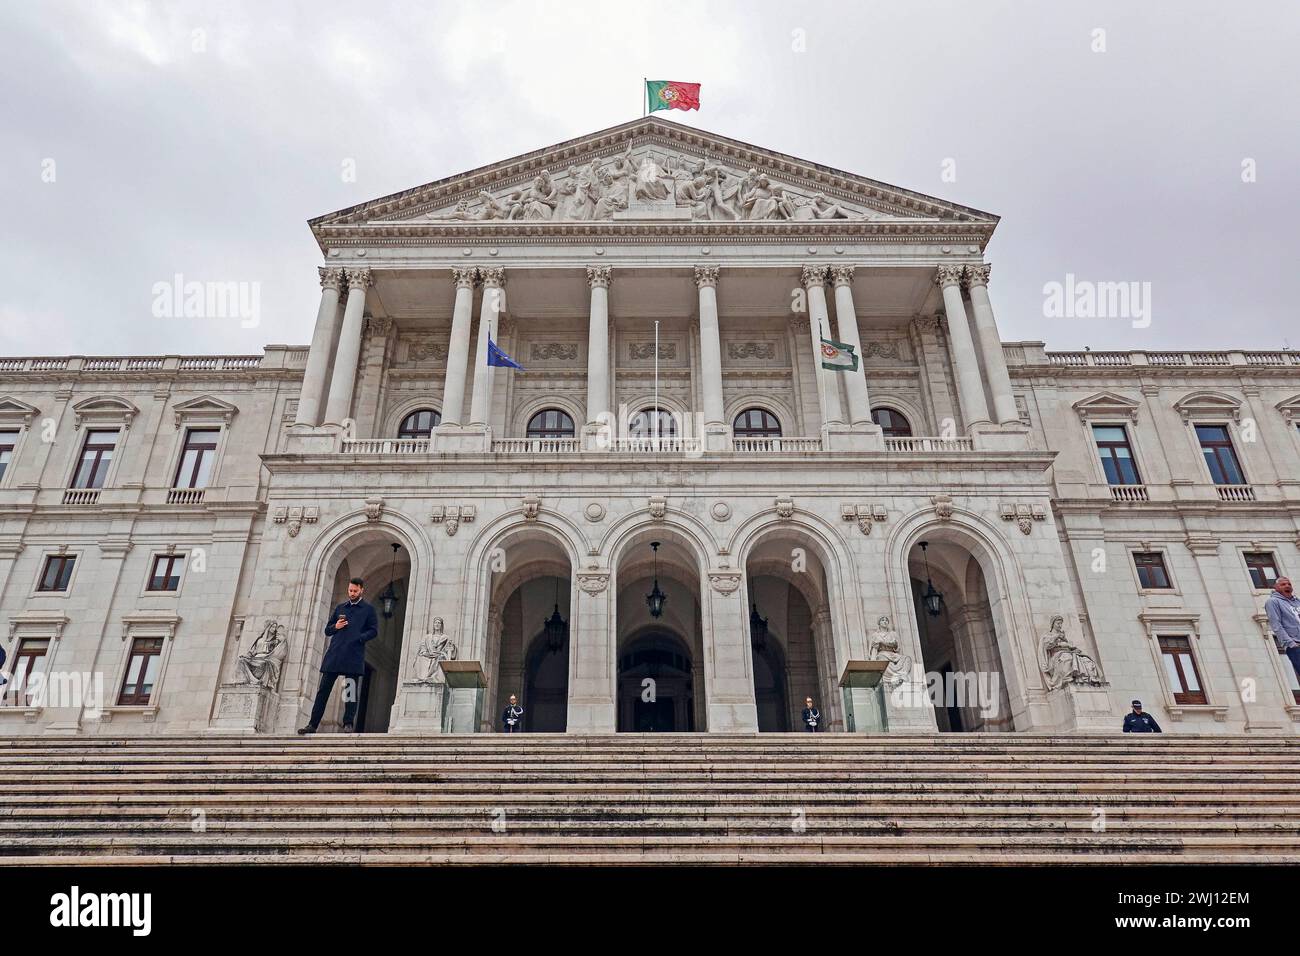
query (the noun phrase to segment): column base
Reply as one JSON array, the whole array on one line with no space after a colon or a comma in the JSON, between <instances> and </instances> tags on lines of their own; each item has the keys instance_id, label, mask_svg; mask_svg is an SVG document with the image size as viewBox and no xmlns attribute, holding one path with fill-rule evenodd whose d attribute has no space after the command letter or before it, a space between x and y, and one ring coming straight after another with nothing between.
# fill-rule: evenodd
<instances>
[{"instance_id":1,"label":"column base","mask_svg":"<svg viewBox=\"0 0 1300 956\"><path fill-rule=\"evenodd\" d=\"M583 426L581 431L582 447L584 451L591 451L602 452L611 450L613 446L613 432L611 424L596 422L589 422Z\"/></svg>"},{"instance_id":2,"label":"column base","mask_svg":"<svg viewBox=\"0 0 1300 956\"><path fill-rule=\"evenodd\" d=\"M576 699L570 698L568 706L566 733L573 734L611 734L616 732L616 709L614 700L606 698L598 698Z\"/></svg>"},{"instance_id":3,"label":"column base","mask_svg":"<svg viewBox=\"0 0 1300 956\"><path fill-rule=\"evenodd\" d=\"M822 437L823 449L829 451L874 452L885 450L883 432L880 426L873 423L868 425L852 425L841 423L830 423L822 426Z\"/></svg>"},{"instance_id":4,"label":"column base","mask_svg":"<svg viewBox=\"0 0 1300 956\"><path fill-rule=\"evenodd\" d=\"M448 424L435 427L432 434L432 451L444 454L490 454L492 437L490 427L483 425L462 425Z\"/></svg>"},{"instance_id":5,"label":"column base","mask_svg":"<svg viewBox=\"0 0 1300 956\"><path fill-rule=\"evenodd\" d=\"M731 447L731 436L730 429L724 422L711 422L704 425L703 444L704 451L709 452L729 451Z\"/></svg>"},{"instance_id":6,"label":"column base","mask_svg":"<svg viewBox=\"0 0 1300 956\"><path fill-rule=\"evenodd\" d=\"M707 705L707 729L709 733L758 733L758 728L756 704L752 700L731 702L710 700Z\"/></svg>"},{"instance_id":7,"label":"column base","mask_svg":"<svg viewBox=\"0 0 1300 956\"><path fill-rule=\"evenodd\" d=\"M969 431L975 451L1029 451L1029 428L1020 421L997 424L989 422L978 422L971 425Z\"/></svg>"},{"instance_id":8,"label":"column base","mask_svg":"<svg viewBox=\"0 0 1300 956\"><path fill-rule=\"evenodd\" d=\"M339 451L345 431L341 425L331 424L324 424L317 426L295 424L287 430L285 452L291 454L327 454Z\"/></svg>"}]
</instances>

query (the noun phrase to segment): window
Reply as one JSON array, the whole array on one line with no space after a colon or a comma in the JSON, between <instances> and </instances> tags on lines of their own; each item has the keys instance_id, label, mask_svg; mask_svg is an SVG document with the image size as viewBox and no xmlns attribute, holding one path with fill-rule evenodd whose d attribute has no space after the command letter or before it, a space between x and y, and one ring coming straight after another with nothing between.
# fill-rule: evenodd
<instances>
[{"instance_id":1,"label":"window","mask_svg":"<svg viewBox=\"0 0 1300 956\"><path fill-rule=\"evenodd\" d=\"M733 434L737 437L780 437L782 433L781 425L775 415L765 409L757 408L751 408L743 411L735 418L733 425Z\"/></svg>"},{"instance_id":2,"label":"window","mask_svg":"<svg viewBox=\"0 0 1300 956\"><path fill-rule=\"evenodd\" d=\"M1142 483L1134 459L1125 426L1121 425L1093 425L1094 436L1099 452L1102 467L1109 485L1136 485Z\"/></svg>"},{"instance_id":3,"label":"window","mask_svg":"<svg viewBox=\"0 0 1300 956\"><path fill-rule=\"evenodd\" d=\"M2 479L11 462L14 451L17 445L19 434L17 430L7 430L0 430L0 479Z\"/></svg>"},{"instance_id":4,"label":"window","mask_svg":"<svg viewBox=\"0 0 1300 956\"><path fill-rule=\"evenodd\" d=\"M662 409L647 408L639 412L629 421L629 433L631 437L640 438L662 437L667 438L677 436L677 421L670 411Z\"/></svg>"},{"instance_id":5,"label":"window","mask_svg":"<svg viewBox=\"0 0 1300 956\"><path fill-rule=\"evenodd\" d=\"M133 638L123 684L119 695L118 704L124 706L136 705L141 706L149 704L162 652L163 638L159 637Z\"/></svg>"},{"instance_id":6,"label":"window","mask_svg":"<svg viewBox=\"0 0 1300 956\"><path fill-rule=\"evenodd\" d=\"M13 659L13 665L9 683L5 685L6 703L22 706L27 706L32 702L31 681L33 675L43 673L46 665L46 656L51 642L49 638L21 640Z\"/></svg>"},{"instance_id":7,"label":"window","mask_svg":"<svg viewBox=\"0 0 1300 956\"><path fill-rule=\"evenodd\" d=\"M212 467L215 460L220 431L216 429L203 429L191 428L186 431L185 441L173 484L173 488L206 488L210 477Z\"/></svg>"},{"instance_id":8,"label":"window","mask_svg":"<svg viewBox=\"0 0 1300 956\"><path fill-rule=\"evenodd\" d=\"M1173 689L1175 702L1179 704L1207 704L1207 699L1202 687L1191 647L1190 639L1185 636L1160 636L1158 640L1168 676Z\"/></svg>"},{"instance_id":9,"label":"window","mask_svg":"<svg viewBox=\"0 0 1300 956\"><path fill-rule=\"evenodd\" d=\"M48 555L37 586L37 592L65 592L68 588L75 562L75 556L67 555Z\"/></svg>"},{"instance_id":10,"label":"window","mask_svg":"<svg viewBox=\"0 0 1300 956\"><path fill-rule=\"evenodd\" d=\"M1271 589L1278 578L1279 574L1274 555L1270 552L1246 552L1244 556L1246 565L1254 588L1260 590Z\"/></svg>"},{"instance_id":11,"label":"window","mask_svg":"<svg viewBox=\"0 0 1300 956\"><path fill-rule=\"evenodd\" d=\"M87 434L71 486L78 489L102 489L114 452L118 435L117 430L90 430Z\"/></svg>"},{"instance_id":12,"label":"window","mask_svg":"<svg viewBox=\"0 0 1300 956\"><path fill-rule=\"evenodd\" d=\"M891 438L912 437L912 430L908 419L899 412L889 408L880 407L872 409L871 414L873 422L881 427L884 437Z\"/></svg>"},{"instance_id":13,"label":"window","mask_svg":"<svg viewBox=\"0 0 1300 956\"><path fill-rule=\"evenodd\" d=\"M438 411L431 409L421 409L411 413L404 418L399 428L397 438L402 439L418 439L429 438L433 428L440 424L441 416Z\"/></svg>"},{"instance_id":14,"label":"window","mask_svg":"<svg viewBox=\"0 0 1300 956\"><path fill-rule=\"evenodd\" d=\"M533 415L530 419L527 426L526 437L533 438L564 438L575 437L575 422L566 412L553 408L543 410Z\"/></svg>"},{"instance_id":15,"label":"window","mask_svg":"<svg viewBox=\"0 0 1300 956\"><path fill-rule=\"evenodd\" d=\"M1163 555L1159 552L1134 552L1134 560L1141 588L1146 589L1171 589L1172 587L1163 559Z\"/></svg>"},{"instance_id":16,"label":"window","mask_svg":"<svg viewBox=\"0 0 1300 956\"><path fill-rule=\"evenodd\" d=\"M179 587L181 571L185 555L155 555L147 588L148 591L172 592L177 591Z\"/></svg>"},{"instance_id":17,"label":"window","mask_svg":"<svg viewBox=\"0 0 1300 956\"><path fill-rule=\"evenodd\" d=\"M1247 484L1241 469L1226 425L1196 425L1196 433L1214 484Z\"/></svg>"}]
</instances>

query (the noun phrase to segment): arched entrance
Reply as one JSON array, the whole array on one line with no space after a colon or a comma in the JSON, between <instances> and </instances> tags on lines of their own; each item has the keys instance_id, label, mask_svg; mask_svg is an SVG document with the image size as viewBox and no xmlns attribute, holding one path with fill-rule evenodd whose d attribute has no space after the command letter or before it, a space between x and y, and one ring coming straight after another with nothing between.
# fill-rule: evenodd
<instances>
[{"instance_id":1,"label":"arched entrance","mask_svg":"<svg viewBox=\"0 0 1300 956\"><path fill-rule=\"evenodd\" d=\"M628 642L619 657L617 695L617 731L622 732L690 732L695 730L695 706L692 662L684 641L669 631L652 627Z\"/></svg>"},{"instance_id":2,"label":"arched entrance","mask_svg":"<svg viewBox=\"0 0 1300 956\"><path fill-rule=\"evenodd\" d=\"M989 590L980 564L974 554L957 542L935 538L922 549L918 542L909 553L909 576L915 618L918 624L924 671L940 732L1008 732L1014 729L1007 684Z\"/></svg>"},{"instance_id":3,"label":"arched entrance","mask_svg":"<svg viewBox=\"0 0 1300 956\"><path fill-rule=\"evenodd\" d=\"M490 627L500 628L496 635L489 633L487 670L489 711L483 717L493 730L500 730L500 716L514 693L524 709L523 728L524 732L559 733L566 731L568 715L572 581L570 559L560 541L541 528L524 528L507 535L494 551L501 566L509 571L494 576L489 607L495 610Z\"/></svg>"},{"instance_id":4,"label":"arched entrance","mask_svg":"<svg viewBox=\"0 0 1300 956\"><path fill-rule=\"evenodd\" d=\"M693 545L680 531L661 526L636 532L621 550L617 565L617 621L616 730L620 732L689 732L706 730L707 721L699 565ZM654 615L647 597L657 591L663 597Z\"/></svg>"}]
</instances>

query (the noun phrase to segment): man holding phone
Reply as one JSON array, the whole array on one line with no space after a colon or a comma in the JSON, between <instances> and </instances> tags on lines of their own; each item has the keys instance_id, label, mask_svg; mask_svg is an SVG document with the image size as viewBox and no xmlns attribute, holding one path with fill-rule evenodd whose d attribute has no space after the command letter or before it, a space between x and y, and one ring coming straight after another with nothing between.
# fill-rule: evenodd
<instances>
[{"instance_id":1,"label":"man holding phone","mask_svg":"<svg viewBox=\"0 0 1300 956\"><path fill-rule=\"evenodd\" d=\"M348 599L334 609L323 632L331 639L320 668L321 678L308 725L298 729L299 734L315 734L337 678L344 677L344 698L343 733L353 733L361 681L364 671L365 643L378 635L378 621L374 607L363 600L364 584L361 578L353 577L348 586Z\"/></svg>"}]
</instances>

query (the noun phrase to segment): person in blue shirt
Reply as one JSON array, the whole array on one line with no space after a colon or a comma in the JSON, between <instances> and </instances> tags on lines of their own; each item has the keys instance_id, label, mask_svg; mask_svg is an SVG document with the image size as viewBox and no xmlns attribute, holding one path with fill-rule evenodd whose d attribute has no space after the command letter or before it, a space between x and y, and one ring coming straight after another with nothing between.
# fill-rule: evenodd
<instances>
[{"instance_id":1,"label":"person in blue shirt","mask_svg":"<svg viewBox=\"0 0 1300 956\"><path fill-rule=\"evenodd\" d=\"M345 678L344 691L345 701L342 731L346 733L353 733L365 658L365 644L378 635L378 618L373 606L363 600L364 584L361 578L352 578L348 586L348 599L335 607L323 632L331 639L320 667L321 678L308 725L298 729L299 734L315 734L336 681L341 676Z\"/></svg>"},{"instance_id":2,"label":"person in blue shirt","mask_svg":"<svg viewBox=\"0 0 1300 956\"><path fill-rule=\"evenodd\" d=\"M809 697L805 701L805 707L802 712L802 719L805 725L805 732L818 732L820 727L821 717L820 711L814 707L813 698Z\"/></svg>"},{"instance_id":3,"label":"person in blue shirt","mask_svg":"<svg viewBox=\"0 0 1300 956\"><path fill-rule=\"evenodd\" d=\"M1269 625L1277 643L1279 650L1287 656L1298 677L1300 677L1300 599L1294 595L1292 582L1287 577L1279 577L1274 584L1274 590L1264 605Z\"/></svg>"},{"instance_id":4,"label":"person in blue shirt","mask_svg":"<svg viewBox=\"0 0 1300 956\"><path fill-rule=\"evenodd\" d=\"M1123 733L1162 733L1161 728L1152 716L1142 710L1141 700L1132 700L1132 712L1126 715L1123 724Z\"/></svg>"},{"instance_id":5,"label":"person in blue shirt","mask_svg":"<svg viewBox=\"0 0 1300 956\"><path fill-rule=\"evenodd\" d=\"M524 711L518 704L516 695L511 694L508 703L502 714L502 731L506 733L522 733L522 718Z\"/></svg>"}]
</instances>

